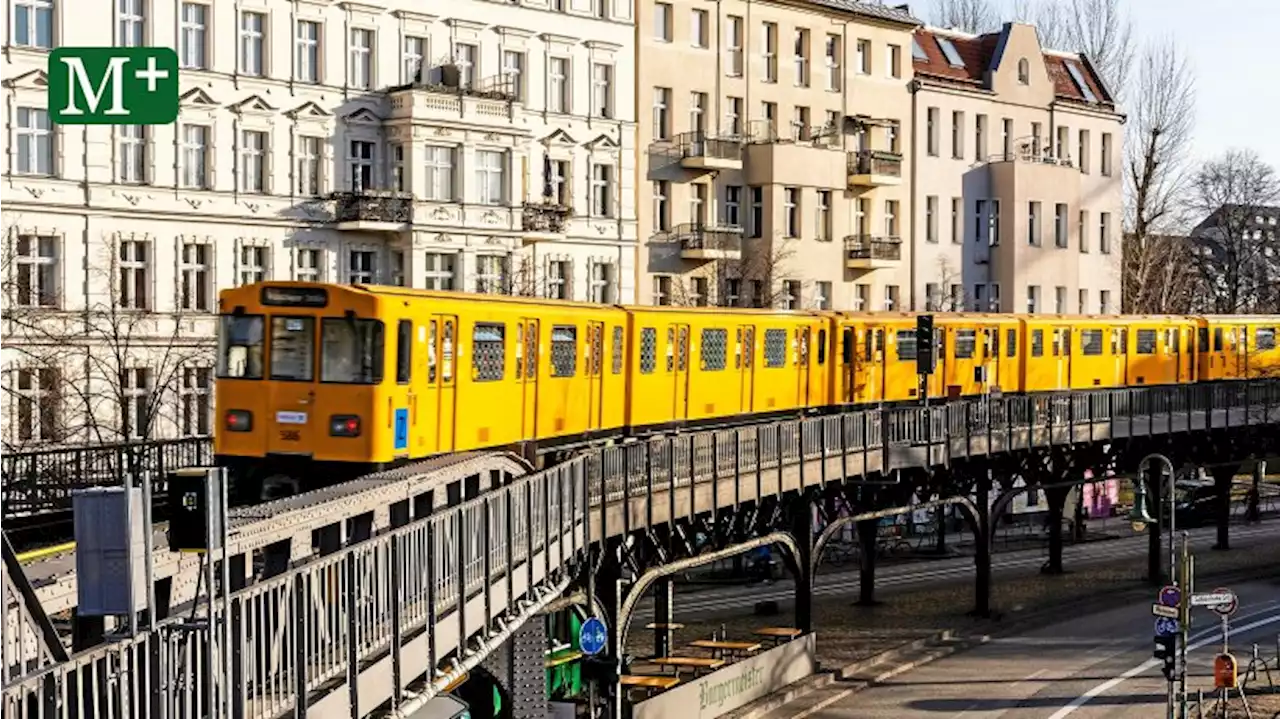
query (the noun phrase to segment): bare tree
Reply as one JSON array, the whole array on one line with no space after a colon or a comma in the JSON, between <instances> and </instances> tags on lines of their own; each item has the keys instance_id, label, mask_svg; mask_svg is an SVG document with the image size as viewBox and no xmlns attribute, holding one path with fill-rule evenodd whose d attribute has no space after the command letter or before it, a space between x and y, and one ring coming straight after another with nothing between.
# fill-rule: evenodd
<instances>
[{"instance_id":1,"label":"bare tree","mask_svg":"<svg viewBox=\"0 0 1280 719\"><path fill-rule=\"evenodd\" d=\"M777 241L766 251L744 249L739 259L718 259L711 272L695 276L673 277L668 302L674 306L735 306L740 307L785 308L793 303L800 308L805 288L811 285L804 280L790 277L789 262L794 255L791 243ZM792 290L783 283L787 280L800 283L800 297L793 296ZM695 285L695 279L706 279L705 290Z\"/></svg>"},{"instance_id":2,"label":"bare tree","mask_svg":"<svg viewBox=\"0 0 1280 719\"><path fill-rule=\"evenodd\" d=\"M1012 20L1034 25L1037 30L1041 48L1062 49L1068 45L1065 32L1067 20L1065 8L1059 0L1013 0L1010 6L1010 16Z\"/></svg>"},{"instance_id":3,"label":"bare tree","mask_svg":"<svg viewBox=\"0 0 1280 719\"><path fill-rule=\"evenodd\" d=\"M969 306L972 300L965 288L962 273L956 269L949 258L943 256L938 258L937 265L936 283L938 287L938 297L926 297L927 309L932 311L947 312L956 312L965 311Z\"/></svg>"},{"instance_id":4,"label":"bare tree","mask_svg":"<svg viewBox=\"0 0 1280 719\"><path fill-rule=\"evenodd\" d=\"M1192 255L1209 311L1220 313L1273 312L1280 308L1280 260L1274 256L1275 238L1274 229L1257 222L1258 216L1271 216L1280 200L1280 182L1275 169L1268 165L1253 150L1230 150L1221 156L1203 163L1191 179L1190 205L1206 218L1194 232L1198 251Z\"/></svg>"},{"instance_id":5,"label":"bare tree","mask_svg":"<svg viewBox=\"0 0 1280 719\"><path fill-rule=\"evenodd\" d=\"M1186 236L1167 234L1147 234L1140 237L1127 232L1124 237L1123 268L1121 280L1122 302L1122 314L1188 314L1193 310L1194 290L1200 280L1195 270L1192 244Z\"/></svg>"},{"instance_id":6,"label":"bare tree","mask_svg":"<svg viewBox=\"0 0 1280 719\"><path fill-rule=\"evenodd\" d=\"M967 32L977 34L992 32L1000 26L999 13L991 0L934 0L934 20L940 27L954 28Z\"/></svg>"},{"instance_id":7,"label":"bare tree","mask_svg":"<svg viewBox=\"0 0 1280 719\"><path fill-rule=\"evenodd\" d=\"M1121 0L1069 0L1061 11L1065 16L1065 26L1063 32L1064 49L1083 54L1102 78L1110 93L1117 98L1125 95L1130 68L1135 54L1134 26L1131 18L1121 10Z\"/></svg>"}]
</instances>

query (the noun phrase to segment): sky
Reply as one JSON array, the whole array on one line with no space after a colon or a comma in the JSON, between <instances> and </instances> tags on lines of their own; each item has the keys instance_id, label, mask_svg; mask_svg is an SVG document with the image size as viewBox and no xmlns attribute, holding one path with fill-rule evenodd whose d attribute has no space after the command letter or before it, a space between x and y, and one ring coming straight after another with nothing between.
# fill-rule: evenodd
<instances>
[{"instance_id":1,"label":"sky","mask_svg":"<svg viewBox=\"0 0 1280 719\"><path fill-rule=\"evenodd\" d=\"M1272 0L1121 0L1131 13L1139 40L1173 38L1185 50L1196 73L1197 115L1193 152L1198 159L1211 157L1233 147L1255 149L1265 161L1280 170L1280 2Z\"/></svg>"}]
</instances>

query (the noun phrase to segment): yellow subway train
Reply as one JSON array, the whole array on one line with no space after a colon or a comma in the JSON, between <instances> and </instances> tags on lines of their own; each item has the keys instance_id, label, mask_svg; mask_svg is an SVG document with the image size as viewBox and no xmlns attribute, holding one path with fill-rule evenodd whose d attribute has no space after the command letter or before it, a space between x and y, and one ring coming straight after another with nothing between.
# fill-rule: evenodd
<instances>
[{"instance_id":1,"label":"yellow subway train","mask_svg":"<svg viewBox=\"0 0 1280 719\"><path fill-rule=\"evenodd\" d=\"M443 453L495 447L569 447L605 438L846 407L919 400L915 313L853 313L697 307L610 306L540 299L375 286L266 281L221 292L215 453L241 485L274 493L302 490L315 478L333 481ZM993 392L1020 393L1240 379L1275 373L1280 367L1276 338L1280 316L1076 316L945 313L934 316L938 367L926 384L929 397L944 400Z\"/></svg>"}]
</instances>

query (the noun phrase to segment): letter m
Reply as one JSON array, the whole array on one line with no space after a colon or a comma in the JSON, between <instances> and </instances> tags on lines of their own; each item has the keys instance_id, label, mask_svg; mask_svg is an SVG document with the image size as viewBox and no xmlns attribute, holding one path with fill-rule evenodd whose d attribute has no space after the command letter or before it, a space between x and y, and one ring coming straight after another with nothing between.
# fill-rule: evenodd
<instances>
[{"instance_id":1,"label":"letter m","mask_svg":"<svg viewBox=\"0 0 1280 719\"><path fill-rule=\"evenodd\" d=\"M77 102L77 89L84 97L84 106L90 116L98 113L108 88L111 94L110 105L102 114L113 116L126 116L130 114L124 106L124 88L122 80L124 66L128 63L129 57L110 57L105 73L95 89L81 57L63 57L59 58L67 70L67 92L66 103L62 111L62 115L86 115Z\"/></svg>"}]
</instances>

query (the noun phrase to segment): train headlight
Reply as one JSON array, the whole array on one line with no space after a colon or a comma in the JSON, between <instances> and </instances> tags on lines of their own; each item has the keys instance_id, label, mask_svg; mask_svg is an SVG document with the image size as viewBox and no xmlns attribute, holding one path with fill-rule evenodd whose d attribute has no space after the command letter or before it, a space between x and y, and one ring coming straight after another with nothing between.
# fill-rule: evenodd
<instances>
[{"instance_id":1,"label":"train headlight","mask_svg":"<svg viewBox=\"0 0 1280 719\"><path fill-rule=\"evenodd\" d=\"M358 416L346 415L333 415L330 421L330 432L331 436L340 437L358 437L360 434L360 419Z\"/></svg>"},{"instance_id":2,"label":"train headlight","mask_svg":"<svg viewBox=\"0 0 1280 719\"><path fill-rule=\"evenodd\" d=\"M229 410L226 414L224 420L224 426L228 431L237 432L247 432L252 430L252 413L245 410Z\"/></svg>"}]
</instances>

